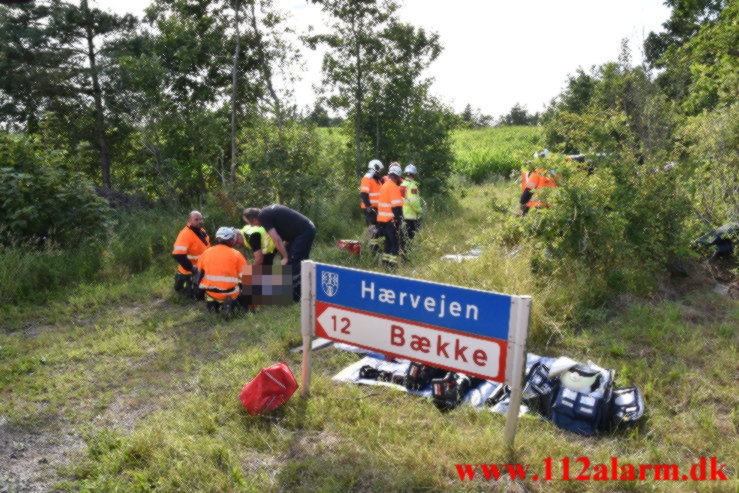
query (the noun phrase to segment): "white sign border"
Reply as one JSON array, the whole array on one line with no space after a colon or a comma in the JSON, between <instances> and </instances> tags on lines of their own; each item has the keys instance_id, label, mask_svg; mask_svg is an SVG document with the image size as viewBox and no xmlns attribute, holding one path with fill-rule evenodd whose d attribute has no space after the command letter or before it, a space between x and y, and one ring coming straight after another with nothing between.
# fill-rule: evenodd
<instances>
[{"instance_id":1,"label":"white sign border","mask_svg":"<svg viewBox=\"0 0 739 493\"><path fill-rule=\"evenodd\" d=\"M511 389L510 400L504 432L504 440L509 447L513 446L522 394L522 388L526 359L526 344L532 299L529 295L505 295L501 293L493 293L511 297L511 302L506 357L506 373L505 382ZM302 380L301 397L309 396L309 391L311 372L311 341L315 333L316 320L315 311L317 282L316 275L317 262L305 259L301 264L301 331L303 339ZM437 282L406 278L410 280L450 287L461 287ZM320 264L324 266L352 270L359 272L368 272L362 270L328 264ZM492 292L466 287L464 289L487 293Z\"/></svg>"}]
</instances>

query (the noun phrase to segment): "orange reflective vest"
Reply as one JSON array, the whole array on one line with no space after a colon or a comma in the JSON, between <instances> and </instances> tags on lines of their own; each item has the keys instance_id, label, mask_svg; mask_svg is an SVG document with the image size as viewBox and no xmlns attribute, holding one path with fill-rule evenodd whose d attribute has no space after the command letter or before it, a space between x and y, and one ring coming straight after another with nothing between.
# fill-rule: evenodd
<instances>
[{"instance_id":1,"label":"orange reflective vest","mask_svg":"<svg viewBox=\"0 0 739 493\"><path fill-rule=\"evenodd\" d=\"M382 223L391 221L394 217L392 210L395 207L402 207L403 203L403 200L400 187L392 180L388 179L381 187L379 197L377 222Z\"/></svg>"},{"instance_id":2,"label":"orange reflective vest","mask_svg":"<svg viewBox=\"0 0 739 493\"><path fill-rule=\"evenodd\" d=\"M523 193L527 189L538 190L547 187L556 187L557 185L554 180L545 176L544 175L545 170L541 169L537 169L533 172L528 173L526 172L522 172L522 179L521 188ZM525 204L528 207L548 207L552 205L538 200L531 200Z\"/></svg>"},{"instance_id":3,"label":"orange reflective vest","mask_svg":"<svg viewBox=\"0 0 739 493\"><path fill-rule=\"evenodd\" d=\"M383 183L378 182L374 177L373 173L368 172L362 179L360 185L360 193L367 193L369 196L370 205L373 207L377 207L379 196L379 191ZM363 201L360 201L361 209L366 207Z\"/></svg>"},{"instance_id":4,"label":"orange reflective vest","mask_svg":"<svg viewBox=\"0 0 739 493\"><path fill-rule=\"evenodd\" d=\"M180 231L174 245L172 254L186 254L193 265L197 265L200 256L204 251L210 247L209 237L205 234L205 244L188 225ZM192 274L180 265L178 265L178 270L183 274ZM205 233L204 229L201 228L202 232Z\"/></svg>"},{"instance_id":5,"label":"orange reflective vest","mask_svg":"<svg viewBox=\"0 0 739 493\"><path fill-rule=\"evenodd\" d=\"M204 272L199 287L214 299L222 301L228 297L233 298L239 296L239 288L240 276L244 271L247 265L246 258L237 250L224 244L218 244L206 250L200 257L198 264L198 269Z\"/></svg>"}]
</instances>

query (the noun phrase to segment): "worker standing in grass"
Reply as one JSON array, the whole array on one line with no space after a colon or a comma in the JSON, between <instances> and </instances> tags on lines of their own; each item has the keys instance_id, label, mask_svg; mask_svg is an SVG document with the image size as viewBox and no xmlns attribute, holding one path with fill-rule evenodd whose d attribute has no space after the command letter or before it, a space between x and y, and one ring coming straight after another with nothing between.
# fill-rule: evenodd
<instances>
[{"instance_id":1,"label":"worker standing in grass","mask_svg":"<svg viewBox=\"0 0 739 493\"><path fill-rule=\"evenodd\" d=\"M378 225L382 228L381 230L385 241L384 246L384 253L382 256L382 261L384 266L389 269L393 269L397 267L399 250L399 232L403 217L403 200L400 188L402 169L397 163L393 163L389 168L387 178L380 190L378 206Z\"/></svg>"},{"instance_id":2,"label":"worker standing in grass","mask_svg":"<svg viewBox=\"0 0 739 493\"><path fill-rule=\"evenodd\" d=\"M379 192L382 185L381 172L384 167L381 161L374 159L369 162L367 172L363 177L360 184L360 197L361 201L360 205L364 214L369 236L369 243L373 252L377 253L382 240L381 236L378 232L377 223L377 213Z\"/></svg>"},{"instance_id":3,"label":"worker standing in grass","mask_svg":"<svg viewBox=\"0 0 739 493\"><path fill-rule=\"evenodd\" d=\"M234 248L237 241L238 230L228 227L220 227L216 234L215 245L203 252L198 261L198 268L200 272L200 281L199 288L205 293L209 311L217 311L223 306L225 311L231 311L235 303L239 303L247 311L250 301L241 296L241 276L245 271L248 264L243 254Z\"/></svg>"},{"instance_id":4,"label":"worker standing in grass","mask_svg":"<svg viewBox=\"0 0 739 493\"><path fill-rule=\"evenodd\" d=\"M404 171L405 177L400 187L403 198L404 240L409 242L413 239L418 229L420 222L422 210L422 200L419 191L417 179L417 168L412 164L408 164Z\"/></svg>"},{"instance_id":5,"label":"worker standing in grass","mask_svg":"<svg viewBox=\"0 0 739 493\"><path fill-rule=\"evenodd\" d=\"M277 250L282 256L281 264L289 267L289 272L292 277L293 300L298 302L300 298L301 274L301 261L308 259L316 233L316 229L312 221L303 215L283 205L275 204L262 209L254 208L248 208L244 210L244 217L251 226L262 226L272 239Z\"/></svg>"},{"instance_id":6,"label":"worker standing in grass","mask_svg":"<svg viewBox=\"0 0 739 493\"><path fill-rule=\"evenodd\" d=\"M196 265L200 256L206 249L210 247L210 241L206 231L203 227L203 218L201 213L197 211L191 211L188 217L188 223L180 232L174 244L172 255L178 264L178 271L175 276L174 290L178 292L192 291L193 275L197 269Z\"/></svg>"},{"instance_id":7,"label":"worker standing in grass","mask_svg":"<svg viewBox=\"0 0 739 493\"><path fill-rule=\"evenodd\" d=\"M262 226L254 226L249 223L246 216L246 209L244 209L242 217L247 224L240 230L243 240L244 246L252 251L254 256L253 266L265 265L269 266L273 265L276 249L275 243Z\"/></svg>"}]
</instances>

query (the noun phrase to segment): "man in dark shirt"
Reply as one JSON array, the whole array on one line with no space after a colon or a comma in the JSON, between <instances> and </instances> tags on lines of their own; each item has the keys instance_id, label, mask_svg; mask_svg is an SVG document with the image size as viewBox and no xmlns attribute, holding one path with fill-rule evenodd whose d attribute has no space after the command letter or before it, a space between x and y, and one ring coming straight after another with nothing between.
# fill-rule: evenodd
<instances>
[{"instance_id":1,"label":"man in dark shirt","mask_svg":"<svg viewBox=\"0 0 739 493\"><path fill-rule=\"evenodd\" d=\"M300 298L300 265L301 261L309 258L311 248L317 231L314 225L309 219L298 212L280 204L274 204L263 209L253 208L247 208L244 212L244 217L250 225L263 227L274 242L275 246L282 256L281 265L289 267L292 276L293 292L293 299L297 302Z\"/></svg>"}]
</instances>

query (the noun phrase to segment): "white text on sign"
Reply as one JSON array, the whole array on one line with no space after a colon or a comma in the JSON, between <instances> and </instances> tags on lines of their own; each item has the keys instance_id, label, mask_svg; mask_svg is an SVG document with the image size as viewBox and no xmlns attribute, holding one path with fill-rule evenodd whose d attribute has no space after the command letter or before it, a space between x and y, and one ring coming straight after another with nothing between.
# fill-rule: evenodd
<instances>
[{"instance_id":1,"label":"white text on sign","mask_svg":"<svg viewBox=\"0 0 739 493\"><path fill-rule=\"evenodd\" d=\"M503 375L506 342L491 339L461 334L430 326L425 326L337 307L318 302L317 306L316 335L354 345L427 363L436 366L443 367L489 379L499 380Z\"/></svg>"}]
</instances>

